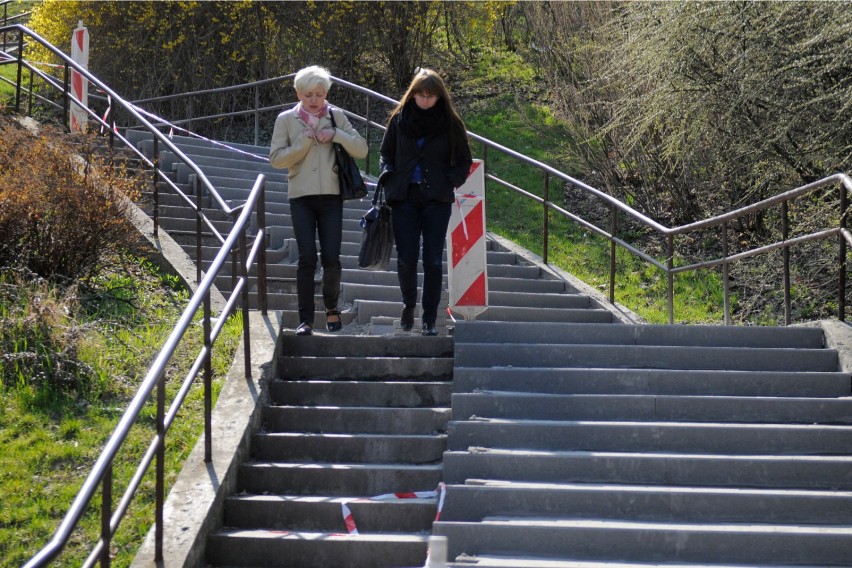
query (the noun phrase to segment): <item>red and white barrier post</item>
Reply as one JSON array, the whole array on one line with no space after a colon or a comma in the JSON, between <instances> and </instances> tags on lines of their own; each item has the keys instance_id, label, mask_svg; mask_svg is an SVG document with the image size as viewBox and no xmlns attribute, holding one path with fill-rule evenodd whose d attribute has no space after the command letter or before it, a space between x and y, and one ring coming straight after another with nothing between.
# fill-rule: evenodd
<instances>
[{"instance_id":1,"label":"red and white barrier post","mask_svg":"<svg viewBox=\"0 0 852 568\"><path fill-rule=\"evenodd\" d=\"M448 259L449 307L450 311L460 315L466 320L472 320L488 309L488 293L485 230L485 187L484 164L483 160L474 160L467 181L456 192L456 201L454 205L448 229Z\"/></svg>"},{"instance_id":2,"label":"red and white barrier post","mask_svg":"<svg viewBox=\"0 0 852 568\"><path fill-rule=\"evenodd\" d=\"M72 33L71 44L71 59L80 65L88 71L89 37L88 30L83 25L82 21L79 21L78 26ZM71 73L71 92L74 99L79 100L84 107L88 107L88 79L72 68ZM72 132L78 131L83 132L86 128L88 116L83 107L72 101L70 106L69 127Z\"/></svg>"}]
</instances>

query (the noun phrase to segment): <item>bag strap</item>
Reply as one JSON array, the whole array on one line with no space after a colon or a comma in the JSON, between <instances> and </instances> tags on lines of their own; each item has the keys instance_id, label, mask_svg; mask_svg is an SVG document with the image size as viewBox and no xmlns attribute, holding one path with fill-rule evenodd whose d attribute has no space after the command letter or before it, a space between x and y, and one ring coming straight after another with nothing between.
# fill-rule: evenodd
<instances>
[{"instance_id":1,"label":"bag strap","mask_svg":"<svg viewBox=\"0 0 852 568\"><path fill-rule=\"evenodd\" d=\"M377 184L376 188L372 202L373 205L377 205L380 201L384 204L383 193L383 185ZM334 112L334 108L330 106L329 109L329 116L331 121L332 127L336 128L336 125L333 113ZM336 146L339 146L338 142L333 144Z\"/></svg>"},{"instance_id":2,"label":"bag strap","mask_svg":"<svg viewBox=\"0 0 852 568\"><path fill-rule=\"evenodd\" d=\"M337 127L334 117L333 110L334 112L334 107L329 106L329 115L332 127L336 129ZM345 152L343 146L338 143L332 142L333 146L337 152Z\"/></svg>"}]
</instances>

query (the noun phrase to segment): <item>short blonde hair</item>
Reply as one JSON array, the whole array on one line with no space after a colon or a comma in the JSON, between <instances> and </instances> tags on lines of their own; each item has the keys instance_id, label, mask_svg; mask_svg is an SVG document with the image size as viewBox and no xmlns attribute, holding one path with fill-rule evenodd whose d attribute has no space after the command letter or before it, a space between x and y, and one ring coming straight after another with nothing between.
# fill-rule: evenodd
<instances>
[{"instance_id":1,"label":"short blonde hair","mask_svg":"<svg viewBox=\"0 0 852 568\"><path fill-rule=\"evenodd\" d=\"M314 87L321 86L327 93L331 86L330 74L328 70L322 67L314 65L302 69L298 71L294 79L294 84L295 90L299 93L303 93Z\"/></svg>"}]
</instances>

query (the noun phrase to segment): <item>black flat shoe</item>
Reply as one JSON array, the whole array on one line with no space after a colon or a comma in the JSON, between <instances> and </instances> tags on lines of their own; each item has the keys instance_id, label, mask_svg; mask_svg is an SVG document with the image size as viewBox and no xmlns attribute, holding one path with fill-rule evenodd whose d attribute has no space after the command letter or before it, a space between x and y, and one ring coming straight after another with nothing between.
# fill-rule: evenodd
<instances>
[{"instance_id":1,"label":"black flat shoe","mask_svg":"<svg viewBox=\"0 0 852 568\"><path fill-rule=\"evenodd\" d=\"M296 329L295 334L301 336L307 336L312 335L313 331L311 325L303 321Z\"/></svg>"},{"instance_id":2,"label":"black flat shoe","mask_svg":"<svg viewBox=\"0 0 852 568\"><path fill-rule=\"evenodd\" d=\"M414 321L414 316L415 306L405 306L402 311L400 318L400 326L403 331L411 331L413 327Z\"/></svg>"},{"instance_id":3,"label":"black flat shoe","mask_svg":"<svg viewBox=\"0 0 852 568\"><path fill-rule=\"evenodd\" d=\"M424 322L422 326L422 336L437 336L438 332L434 324L429 324Z\"/></svg>"},{"instance_id":4,"label":"black flat shoe","mask_svg":"<svg viewBox=\"0 0 852 568\"><path fill-rule=\"evenodd\" d=\"M336 309L332 310L326 310L326 318L332 317L336 317L338 319L335 321L329 321L327 318L326 325L328 331L332 332L336 332L342 330L342 322L340 316L340 311Z\"/></svg>"}]
</instances>

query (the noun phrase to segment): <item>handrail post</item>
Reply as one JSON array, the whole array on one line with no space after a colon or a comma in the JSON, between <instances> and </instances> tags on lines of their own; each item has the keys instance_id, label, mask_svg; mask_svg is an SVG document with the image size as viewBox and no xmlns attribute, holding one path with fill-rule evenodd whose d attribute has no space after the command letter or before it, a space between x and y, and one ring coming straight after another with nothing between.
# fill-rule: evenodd
<instances>
[{"instance_id":1,"label":"handrail post","mask_svg":"<svg viewBox=\"0 0 852 568\"><path fill-rule=\"evenodd\" d=\"M255 109L254 118L255 122L254 131L254 145L257 146L259 145L259 110L260 106L259 87L258 85L255 85L254 90Z\"/></svg>"},{"instance_id":2,"label":"handrail post","mask_svg":"<svg viewBox=\"0 0 852 568\"><path fill-rule=\"evenodd\" d=\"M193 190L196 196L196 257L195 261L196 265L196 284L200 284L202 277L201 278L202 268L202 198L200 188L200 184L197 175L193 177Z\"/></svg>"},{"instance_id":3,"label":"handrail post","mask_svg":"<svg viewBox=\"0 0 852 568\"><path fill-rule=\"evenodd\" d=\"M159 140L155 135L153 138L153 174L152 178L153 186L153 209L152 213L153 225L153 233L154 237L158 237L159 221L159 173L160 169L159 164Z\"/></svg>"},{"instance_id":4,"label":"handrail post","mask_svg":"<svg viewBox=\"0 0 852 568\"><path fill-rule=\"evenodd\" d=\"M548 264L549 226L549 173L544 171L543 189L544 193L543 208L543 253L542 257L544 265Z\"/></svg>"},{"instance_id":5,"label":"handrail post","mask_svg":"<svg viewBox=\"0 0 852 568\"><path fill-rule=\"evenodd\" d=\"M69 123L69 107L70 103L69 99L70 95L70 89L69 66L68 62L65 62L64 67L63 114L63 124L66 129L70 130Z\"/></svg>"},{"instance_id":6,"label":"handrail post","mask_svg":"<svg viewBox=\"0 0 852 568\"><path fill-rule=\"evenodd\" d=\"M20 111L20 99L22 84L23 51L23 33L19 32L18 50L17 73L16 89L15 110L17 115ZM30 73L30 80L32 77L32 73Z\"/></svg>"},{"instance_id":7,"label":"handrail post","mask_svg":"<svg viewBox=\"0 0 852 568\"><path fill-rule=\"evenodd\" d=\"M482 165L483 169L484 183L483 192L486 204L487 205L488 196L488 192L487 190L488 186L487 177L488 173L487 152L487 146L483 141L482 146ZM487 224L487 218L486 221Z\"/></svg>"},{"instance_id":8,"label":"handrail post","mask_svg":"<svg viewBox=\"0 0 852 568\"><path fill-rule=\"evenodd\" d=\"M261 244L257 261L257 290L258 306L264 316L267 315L268 308L267 297L267 266L266 262L267 258L267 248L266 244L268 231L266 225L265 214L265 178L262 183L257 204L256 205L258 227L263 230L263 239Z\"/></svg>"},{"instance_id":9,"label":"handrail post","mask_svg":"<svg viewBox=\"0 0 852 568\"><path fill-rule=\"evenodd\" d=\"M164 537L165 470L165 455L166 437L165 420L166 392L166 374L163 369L157 381L157 390L156 429L158 441L156 453L155 468L155 562L162 562L164 557L163 545Z\"/></svg>"},{"instance_id":10,"label":"handrail post","mask_svg":"<svg viewBox=\"0 0 852 568\"><path fill-rule=\"evenodd\" d=\"M366 105L365 114L366 119L365 138L367 142L367 146L368 150L365 163L365 172L369 177L370 173L370 159L371 155L370 146L370 130L371 132L370 123L371 119L370 112L370 96L367 94L365 94Z\"/></svg>"},{"instance_id":11,"label":"handrail post","mask_svg":"<svg viewBox=\"0 0 852 568\"><path fill-rule=\"evenodd\" d=\"M846 276L847 254L847 243L842 231L846 229L847 197L847 188L841 182L840 209L840 226L841 230L839 236L839 257L838 262L839 266L838 301L838 319L845 322L846 294Z\"/></svg>"},{"instance_id":12,"label":"handrail post","mask_svg":"<svg viewBox=\"0 0 852 568\"><path fill-rule=\"evenodd\" d=\"M785 319L785 325L788 326L791 324L791 304L790 281L790 258L789 247L786 243L789 236L789 218L788 201L782 201L782 239L785 243L782 248L783 270L784 297Z\"/></svg>"},{"instance_id":13,"label":"handrail post","mask_svg":"<svg viewBox=\"0 0 852 568\"><path fill-rule=\"evenodd\" d=\"M114 150L114 143L116 127L116 122L115 117L117 113L118 109L117 108L110 111L108 125L109 131L108 135L109 139L109 146L110 150Z\"/></svg>"},{"instance_id":14,"label":"handrail post","mask_svg":"<svg viewBox=\"0 0 852 568\"><path fill-rule=\"evenodd\" d=\"M203 306L203 344L206 352L203 365L204 411L205 453L204 461L209 465L212 461L212 352L211 329L211 305L210 290L208 289L204 295Z\"/></svg>"},{"instance_id":15,"label":"handrail post","mask_svg":"<svg viewBox=\"0 0 852 568\"><path fill-rule=\"evenodd\" d=\"M728 226L727 221L723 221L722 226L722 237L723 259L722 269L723 275L723 301L724 325L731 325L730 298L730 281L728 255Z\"/></svg>"},{"instance_id":16,"label":"handrail post","mask_svg":"<svg viewBox=\"0 0 852 568\"><path fill-rule=\"evenodd\" d=\"M613 304L615 303L614 296L616 268L616 244L615 239L618 227L618 211L616 207L611 206L611 228L610 251L610 263L609 286L609 301Z\"/></svg>"},{"instance_id":17,"label":"handrail post","mask_svg":"<svg viewBox=\"0 0 852 568\"><path fill-rule=\"evenodd\" d=\"M189 133L193 131L193 127L194 105L194 97L189 97L188 106L189 106L188 111L189 117L188 115L188 120L186 124L186 129Z\"/></svg>"},{"instance_id":18,"label":"handrail post","mask_svg":"<svg viewBox=\"0 0 852 568\"><path fill-rule=\"evenodd\" d=\"M33 74L31 71L28 75L28 98L27 96L28 104L28 110L27 115L32 117L33 101ZM20 83L20 77L19 80Z\"/></svg>"},{"instance_id":19,"label":"handrail post","mask_svg":"<svg viewBox=\"0 0 852 568\"><path fill-rule=\"evenodd\" d=\"M244 283L241 296L242 304L242 309L243 329L245 376L247 380L252 377L251 368L250 329L249 310L250 308L247 263L248 256L247 251L247 227L243 227L239 235L240 263L241 277Z\"/></svg>"},{"instance_id":20,"label":"handrail post","mask_svg":"<svg viewBox=\"0 0 852 568\"><path fill-rule=\"evenodd\" d=\"M674 236L670 233L667 237L668 260L667 258L667 304L669 324L674 324L674 311L673 302L674 290L673 281L674 277L673 273L674 241Z\"/></svg>"},{"instance_id":21,"label":"handrail post","mask_svg":"<svg viewBox=\"0 0 852 568\"><path fill-rule=\"evenodd\" d=\"M112 509L113 469L113 465L109 464L105 470L102 482L101 524L101 540L103 544L100 556L100 564L101 568L109 568L110 564L110 549L112 530L111 532L110 522Z\"/></svg>"}]
</instances>

